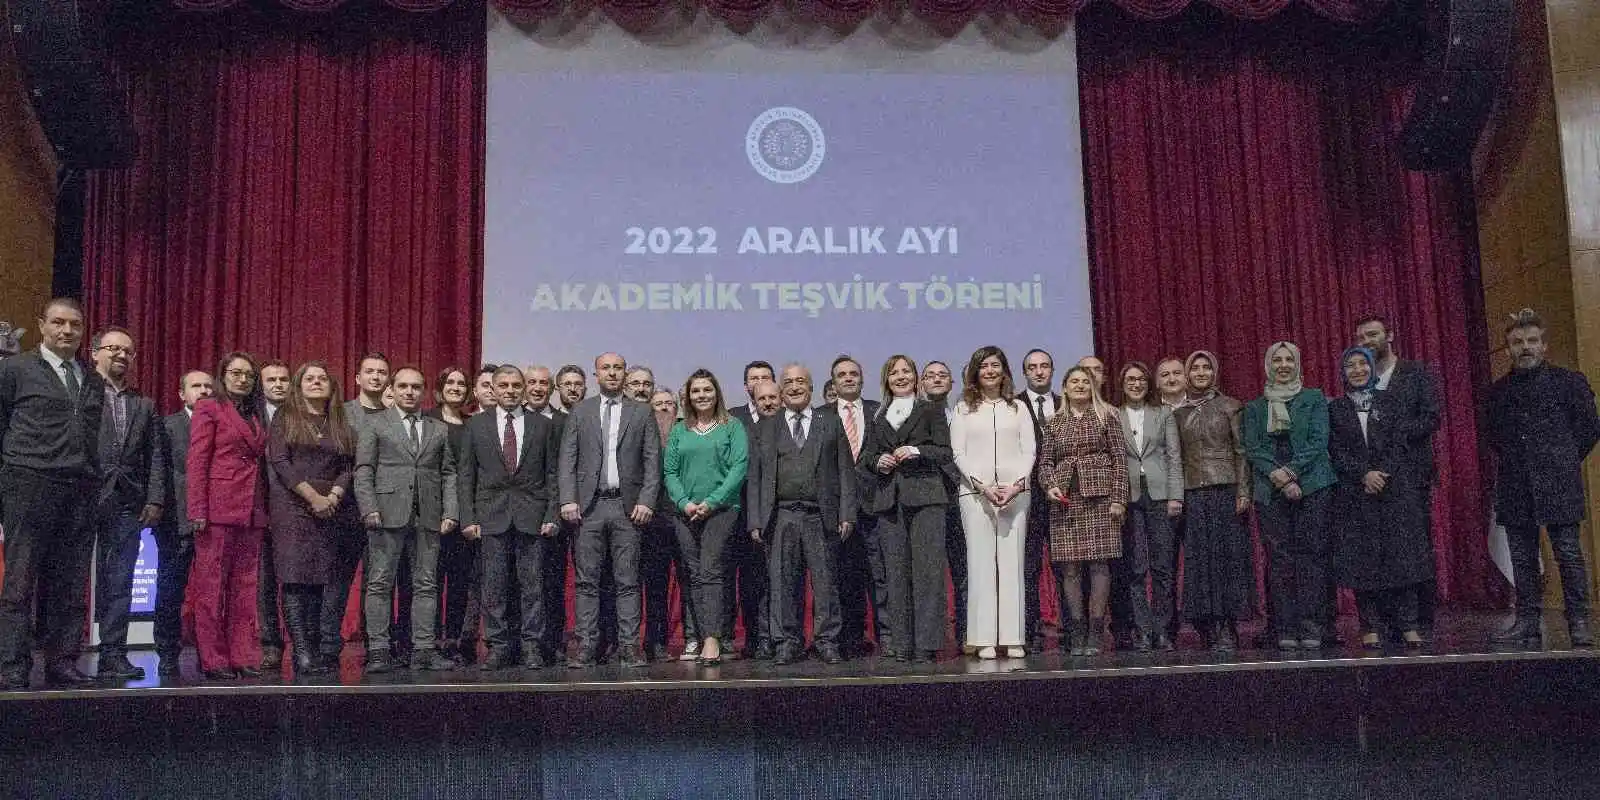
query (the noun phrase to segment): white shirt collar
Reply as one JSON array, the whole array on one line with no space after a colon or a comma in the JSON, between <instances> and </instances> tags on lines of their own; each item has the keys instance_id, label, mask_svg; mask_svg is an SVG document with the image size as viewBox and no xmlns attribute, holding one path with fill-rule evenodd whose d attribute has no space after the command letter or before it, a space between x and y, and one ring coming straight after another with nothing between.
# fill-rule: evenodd
<instances>
[{"instance_id":1,"label":"white shirt collar","mask_svg":"<svg viewBox=\"0 0 1600 800\"><path fill-rule=\"evenodd\" d=\"M75 364L75 360L62 359L53 352L41 344L39 348L39 351L43 359L59 374L64 364Z\"/></svg>"}]
</instances>

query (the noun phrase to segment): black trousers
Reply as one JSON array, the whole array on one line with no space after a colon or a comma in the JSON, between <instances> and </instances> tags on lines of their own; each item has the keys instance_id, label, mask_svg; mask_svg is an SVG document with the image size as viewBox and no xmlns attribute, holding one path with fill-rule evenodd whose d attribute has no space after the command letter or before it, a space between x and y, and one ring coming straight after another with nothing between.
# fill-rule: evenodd
<instances>
[{"instance_id":1,"label":"black trousers","mask_svg":"<svg viewBox=\"0 0 1600 800\"><path fill-rule=\"evenodd\" d=\"M438 622L441 642L469 643L468 647L479 638L482 612L481 573L481 540L469 540L458 532L441 537L439 569L442 582L441 601Z\"/></svg>"},{"instance_id":2,"label":"black trousers","mask_svg":"<svg viewBox=\"0 0 1600 800\"><path fill-rule=\"evenodd\" d=\"M942 650L945 644L948 613L946 573L947 563L944 520L947 507L942 504L913 507L897 507L888 513L879 515L878 531L888 584L888 609L895 649L905 653Z\"/></svg>"},{"instance_id":3,"label":"black trousers","mask_svg":"<svg viewBox=\"0 0 1600 800\"><path fill-rule=\"evenodd\" d=\"M726 616L723 627L729 636L733 636L735 615L743 621L747 647L754 647L758 641L771 641L770 618L770 579L768 567L768 554L766 546L742 534L748 531L747 518L741 510L735 529L729 540L730 581L725 587L724 612Z\"/></svg>"},{"instance_id":4,"label":"black trousers","mask_svg":"<svg viewBox=\"0 0 1600 800\"><path fill-rule=\"evenodd\" d=\"M153 624L153 637L157 652L163 658L176 658L182 651L181 612L185 599L190 567L194 556L194 543L192 535L180 531L180 526L187 523L169 523L160 526L154 531L158 554L157 593Z\"/></svg>"},{"instance_id":5,"label":"black trousers","mask_svg":"<svg viewBox=\"0 0 1600 800\"><path fill-rule=\"evenodd\" d=\"M271 532L267 529L262 537L261 554L259 559L257 604L259 639L263 648L276 648L281 650L285 644L279 621L280 617L280 586L276 576Z\"/></svg>"},{"instance_id":6,"label":"black trousers","mask_svg":"<svg viewBox=\"0 0 1600 800\"><path fill-rule=\"evenodd\" d=\"M97 514L95 526L97 532L96 565L95 618L99 625L100 657L126 655L128 629L135 567L139 553L142 528L132 510L108 510Z\"/></svg>"},{"instance_id":7,"label":"black trousers","mask_svg":"<svg viewBox=\"0 0 1600 800\"><path fill-rule=\"evenodd\" d=\"M806 570L810 570L813 608L813 638L818 647L837 647L841 624L834 571L836 567L841 540L836 531L827 530L819 509L813 504L779 502L771 530L763 532L768 558L768 573L773 579L770 597L772 614L771 633L775 646L799 653L805 649L804 632L801 617L804 606L803 592Z\"/></svg>"},{"instance_id":8,"label":"black trousers","mask_svg":"<svg viewBox=\"0 0 1600 800\"><path fill-rule=\"evenodd\" d=\"M1537 618L1541 615L1543 587L1540 569L1539 525L1507 525L1506 529L1515 585L1517 614L1521 618ZM1572 524L1546 526L1562 585L1563 602L1567 619L1587 618L1589 613L1588 578L1580 541L1580 524Z\"/></svg>"},{"instance_id":9,"label":"black trousers","mask_svg":"<svg viewBox=\"0 0 1600 800\"><path fill-rule=\"evenodd\" d=\"M1041 622L1042 612L1041 585L1040 574L1050 563L1048 557L1049 535L1049 513L1048 502L1043 492L1030 492L1030 505L1025 545L1023 569L1024 589L1024 629L1027 640L1030 644L1043 635ZM1058 597L1058 620L1064 620L1068 617L1064 610L1065 597ZM1051 574L1056 585L1060 585L1059 577L1052 568Z\"/></svg>"},{"instance_id":10,"label":"black trousers","mask_svg":"<svg viewBox=\"0 0 1600 800\"><path fill-rule=\"evenodd\" d=\"M319 642L320 651L325 655L337 657L343 648L342 626L353 588L360 589L354 583L354 577L365 551L366 537L364 530L358 528L340 529L335 543L333 563L330 567L329 582L325 584L322 604L320 609ZM364 629L364 616L358 614L358 619L362 620Z\"/></svg>"},{"instance_id":11,"label":"black trousers","mask_svg":"<svg viewBox=\"0 0 1600 800\"><path fill-rule=\"evenodd\" d=\"M865 642L868 607L872 609L876 636L880 647L891 647L893 633L887 609L887 582L877 528L877 518L863 513L857 517L855 533L842 543L836 576L842 620L840 647L858 653Z\"/></svg>"},{"instance_id":12,"label":"black trousers","mask_svg":"<svg viewBox=\"0 0 1600 800\"><path fill-rule=\"evenodd\" d=\"M1332 578L1330 534L1327 517L1332 495L1331 489L1321 489L1294 503L1277 494L1270 503L1258 506L1260 529L1269 561L1267 577L1270 621L1278 638L1300 638L1304 635L1320 635L1333 618L1331 603L1334 593Z\"/></svg>"},{"instance_id":13,"label":"black trousers","mask_svg":"<svg viewBox=\"0 0 1600 800\"><path fill-rule=\"evenodd\" d=\"M5 570L0 590L0 673L21 677L31 668L36 616L40 624L36 640L48 661L74 660L80 652L87 612L86 590L92 562L94 538L90 525L91 504L97 487L95 481L58 477L14 469L0 469L0 511L3 515Z\"/></svg>"},{"instance_id":14,"label":"black trousers","mask_svg":"<svg viewBox=\"0 0 1600 800\"><path fill-rule=\"evenodd\" d=\"M1110 610L1113 631L1152 635L1164 631L1169 637L1175 633L1174 605L1177 556L1172 521L1167 512L1167 501L1153 501L1146 492L1140 500L1130 503L1123 527L1123 556L1110 564L1112 582Z\"/></svg>"},{"instance_id":15,"label":"black trousers","mask_svg":"<svg viewBox=\"0 0 1600 800\"><path fill-rule=\"evenodd\" d=\"M641 549L640 578L644 600L644 640L647 645L665 647L668 641L670 621L669 594L672 565L679 560L676 528L670 516L659 511L642 532Z\"/></svg>"},{"instance_id":16,"label":"black trousers","mask_svg":"<svg viewBox=\"0 0 1600 800\"><path fill-rule=\"evenodd\" d=\"M967 594L967 547L958 504L952 500L946 507L945 522L946 554L951 580L954 590L954 624L957 642L966 642ZM950 491L950 497L955 498L957 493Z\"/></svg>"},{"instance_id":17,"label":"black trousers","mask_svg":"<svg viewBox=\"0 0 1600 800\"><path fill-rule=\"evenodd\" d=\"M735 534L740 515L735 511L722 510L701 521L691 522L679 515L673 517L680 553L690 572L694 614L701 638L716 638L724 644L731 632L723 627L728 619L724 612L725 588L730 578L729 541Z\"/></svg>"},{"instance_id":18,"label":"black trousers","mask_svg":"<svg viewBox=\"0 0 1600 800\"><path fill-rule=\"evenodd\" d=\"M1354 592L1362 634L1375 632L1383 634L1387 631L1398 633L1418 630L1418 601L1420 584L1411 584L1406 586L1377 590L1358 590Z\"/></svg>"},{"instance_id":19,"label":"black trousers","mask_svg":"<svg viewBox=\"0 0 1600 800\"><path fill-rule=\"evenodd\" d=\"M640 640L642 608L639 586L639 568L642 532L630 519L622 501L615 498L597 498L580 523L574 548L576 577L575 630L580 650L586 654L598 654L604 641L602 634L602 591L605 579L609 575L615 588L617 623L612 628L617 643L624 647L637 647Z\"/></svg>"},{"instance_id":20,"label":"black trousers","mask_svg":"<svg viewBox=\"0 0 1600 800\"><path fill-rule=\"evenodd\" d=\"M524 658L535 648L544 649L546 607L544 590L545 563L559 554L559 541L513 528L500 534L483 536L480 540L483 612L485 624L485 642L491 654L512 654L520 644ZM510 606L517 604L518 614L513 618Z\"/></svg>"}]
</instances>

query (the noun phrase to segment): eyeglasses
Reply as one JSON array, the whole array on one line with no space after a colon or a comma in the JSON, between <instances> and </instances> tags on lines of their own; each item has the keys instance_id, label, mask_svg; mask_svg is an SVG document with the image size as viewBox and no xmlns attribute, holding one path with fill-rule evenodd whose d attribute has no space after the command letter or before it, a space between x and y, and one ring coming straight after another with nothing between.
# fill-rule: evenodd
<instances>
[{"instance_id":1,"label":"eyeglasses","mask_svg":"<svg viewBox=\"0 0 1600 800\"><path fill-rule=\"evenodd\" d=\"M225 376L232 378L237 378L254 377L255 373L251 370L245 369L230 369L225 371Z\"/></svg>"},{"instance_id":2,"label":"eyeglasses","mask_svg":"<svg viewBox=\"0 0 1600 800\"><path fill-rule=\"evenodd\" d=\"M113 353L121 353L131 358L136 354L132 347L112 344L107 345L102 345L96 350L104 350Z\"/></svg>"}]
</instances>

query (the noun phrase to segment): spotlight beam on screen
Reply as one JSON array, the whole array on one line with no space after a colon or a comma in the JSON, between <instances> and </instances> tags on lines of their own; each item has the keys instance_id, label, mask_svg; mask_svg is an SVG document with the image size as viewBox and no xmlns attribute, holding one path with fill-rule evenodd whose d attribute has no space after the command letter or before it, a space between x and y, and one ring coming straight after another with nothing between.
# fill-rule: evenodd
<instances>
[{"instance_id":1,"label":"spotlight beam on screen","mask_svg":"<svg viewBox=\"0 0 1600 800\"><path fill-rule=\"evenodd\" d=\"M560 48L493 19L489 36L484 356L494 362L585 365L607 350L654 368L659 384L675 388L697 366L713 369L738 403L741 365L750 360L806 363L821 381L835 355L849 352L862 362L870 395L876 394L877 366L892 352L949 362L957 374L974 348L991 342L1007 349L1017 365L1026 349L1044 346L1065 364L1092 350L1081 148L1073 35L1010 50L971 31L928 49L901 49L867 29L826 48L806 49L744 39L719 30L691 44L662 47L640 43L607 24L582 48Z\"/></svg>"}]
</instances>

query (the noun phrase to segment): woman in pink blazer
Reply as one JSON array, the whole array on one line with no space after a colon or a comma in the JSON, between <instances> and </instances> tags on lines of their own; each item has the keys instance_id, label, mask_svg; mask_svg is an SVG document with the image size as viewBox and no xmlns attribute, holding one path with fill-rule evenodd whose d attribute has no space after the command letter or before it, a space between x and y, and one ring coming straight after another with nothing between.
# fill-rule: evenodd
<instances>
[{"instance_id":1,"label":"woman in pink blazer","mask_svg":"<svg viewBox=\"0 0 1600 800\"><path fill-rule=\"evenodd\" d=\"M260 653L257 612L258 574L261 544L267 518L262 464L267 440L264 402L255 361L248 353L234 352L224 357L216 370L224 391L214 399L203 400L194 407L187 461L187 512L196 534L189 591L194 607L199 665L207 678L221 680L237 677L259 677Z\"/></svg>"}]
</instances>

